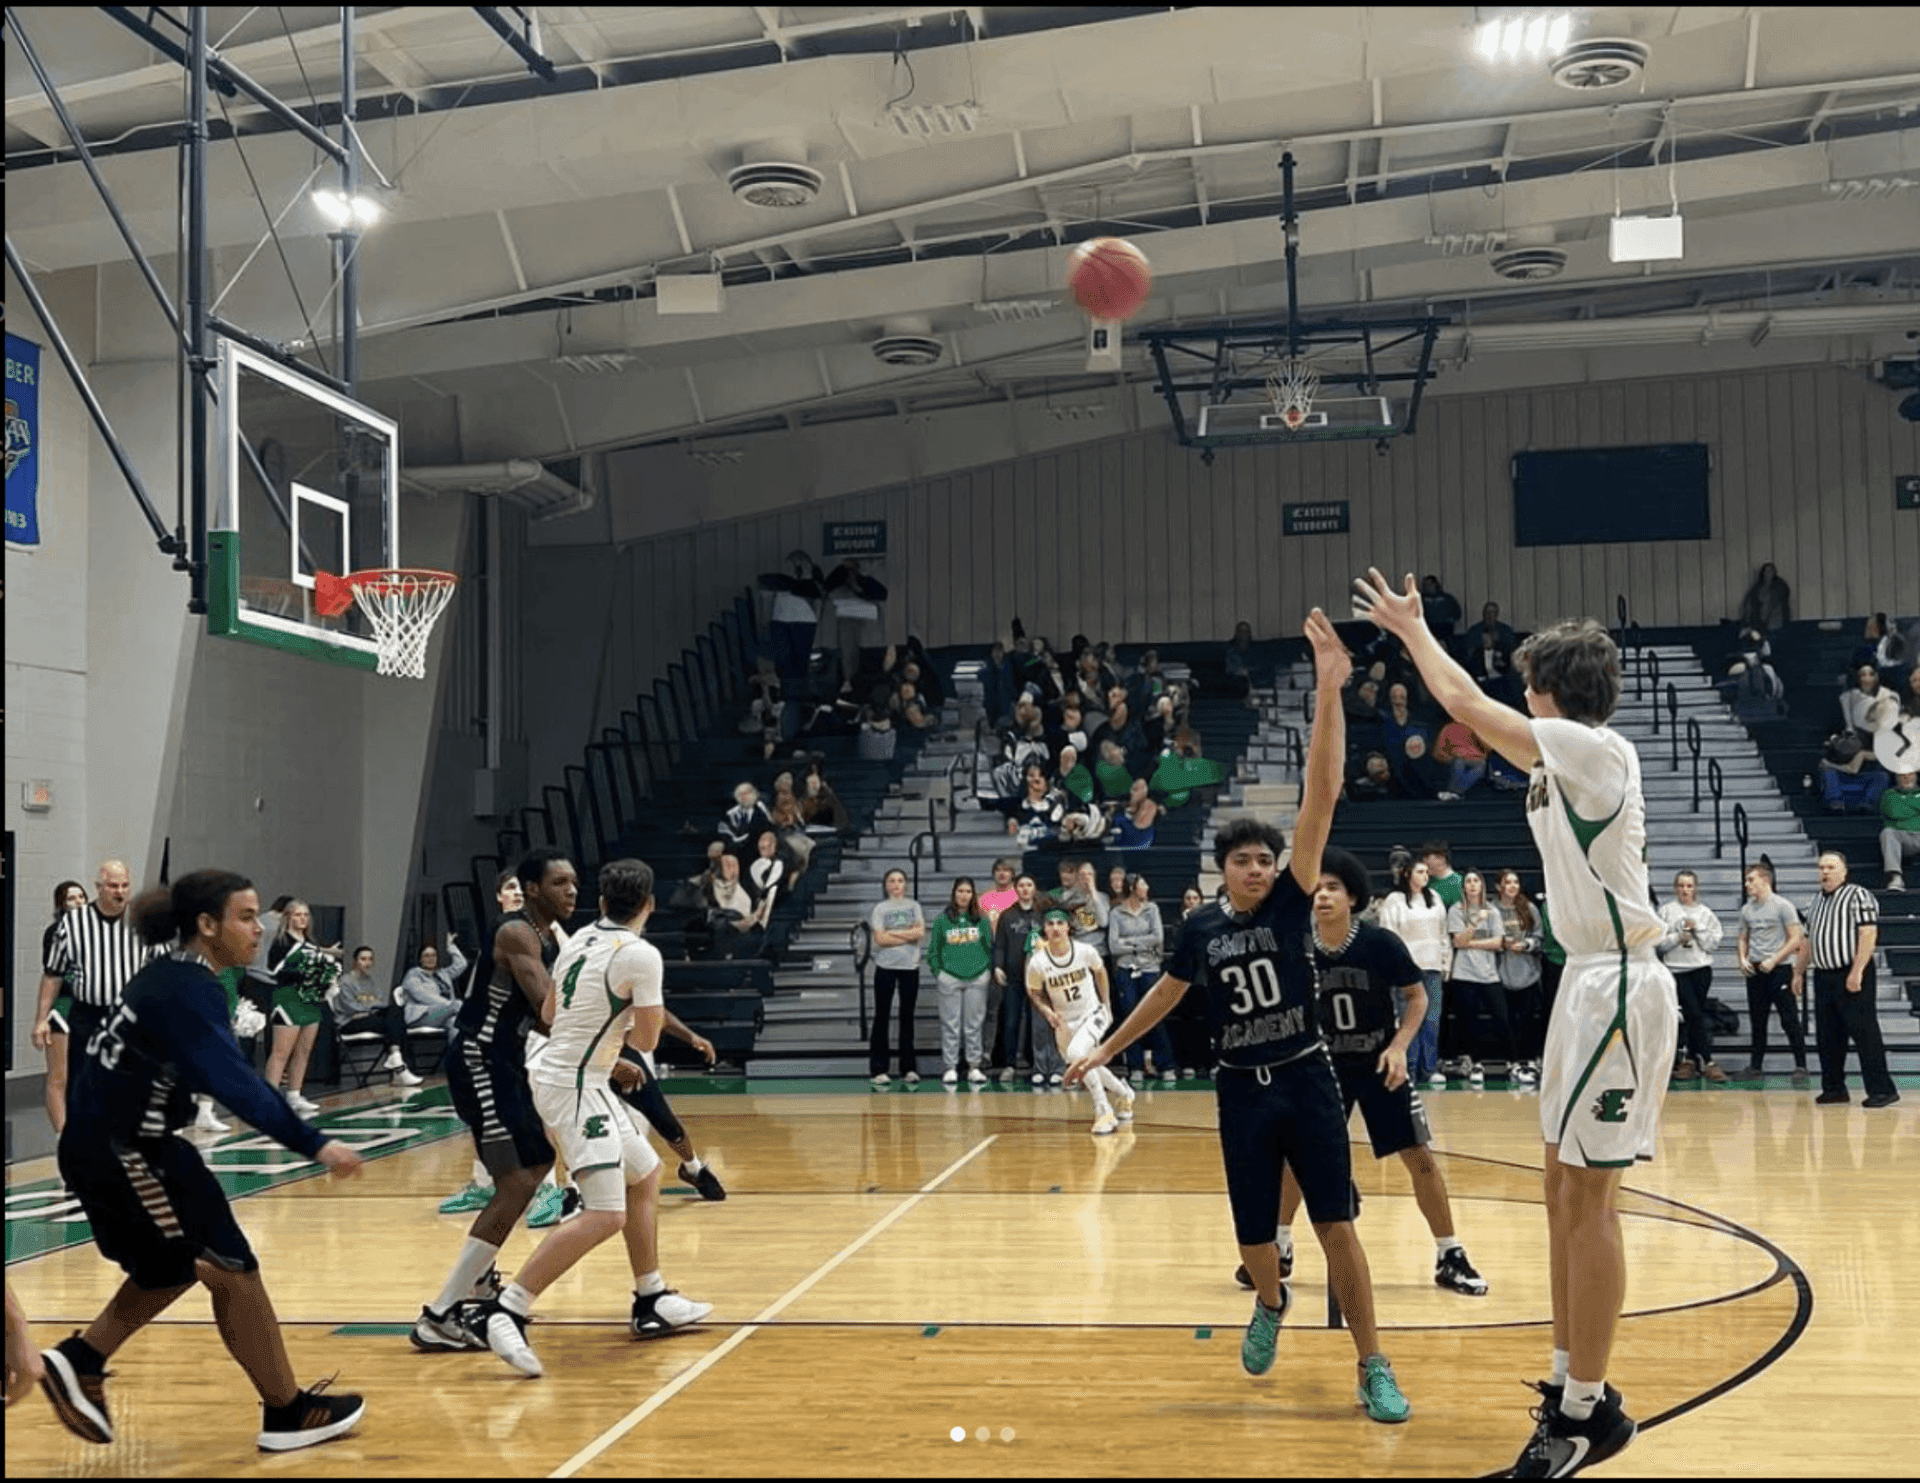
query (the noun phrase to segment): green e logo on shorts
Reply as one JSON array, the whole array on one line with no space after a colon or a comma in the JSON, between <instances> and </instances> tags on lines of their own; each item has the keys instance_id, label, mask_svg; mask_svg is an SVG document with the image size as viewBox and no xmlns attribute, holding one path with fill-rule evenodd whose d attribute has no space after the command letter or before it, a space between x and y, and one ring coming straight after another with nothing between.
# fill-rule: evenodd
<instances>
[{"instance_id":1,"label":"green e logo on shorts","mask_svg":"<svg viewBox=\"0 0 1920 1483\"><path fill-rule=\"evenodd\" d=\"M1605 1123L1625 1123L1627 1116L1627 1104L1635 1092L1630 1089L1610 1089L1602 1092L1596 1100L1592 1114L1597 1121Z\"/></svg>"},{"instance_id":2,"label":"green e logo on shorts","mask_svg":"<svg viewBox=\"0 0 1920 1483\"><path fill-rule=\"evenodd\" d=\"M589 1140L597 1140L606 1136L608 1132L606 1116L596 1114L588 1117L583 1126L584 1137Z\"/></svg>"}]
</instances>

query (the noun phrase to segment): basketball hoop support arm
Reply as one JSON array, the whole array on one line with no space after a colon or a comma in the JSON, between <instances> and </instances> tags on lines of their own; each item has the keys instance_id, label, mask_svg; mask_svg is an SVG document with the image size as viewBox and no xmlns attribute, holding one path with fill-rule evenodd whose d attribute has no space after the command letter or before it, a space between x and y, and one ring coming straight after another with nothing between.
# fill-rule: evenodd
<instances>
[{"instance_id":1,"label":"basketball hoop support arm","mask_svg":"<svg viewBox=\"0 0 1920 1483\"><path fill-rule=\"evenodd\" d=\"M1288 358L1298 358L1301 346L1301 334L1298 311L1297 268L1299 249L1299 222L1294 203L1295 156L1287 149L1280 160L1283 187L1282 224L1284 236L1288 309Z\"/></svg>"}]
</instances>

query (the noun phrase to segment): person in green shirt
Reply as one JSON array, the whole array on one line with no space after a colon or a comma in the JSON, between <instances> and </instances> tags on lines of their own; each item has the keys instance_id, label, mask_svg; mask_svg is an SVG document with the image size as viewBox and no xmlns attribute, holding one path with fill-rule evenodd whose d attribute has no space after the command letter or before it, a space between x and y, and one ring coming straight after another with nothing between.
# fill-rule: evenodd
<instances>
[{"instance_id":1,"label":"person in green shirt","mask_svg":"<svg viewBox=\"0 0 1920 1483\"><path fill-rule=\"evenodd\" d=\"M1904 861L1907 856L1920 855L1920 792L1914 771L1896 774L1895 785L1881 795L1879 809L1883 826L1879 837L1887 891L1905 891Z\"/></svg>"},{"instance_id":2,"label":"person in green shirt","mask_svg":"<svg viewBox=\"0 0 1920 1483\"><path fill-rule=\"evenodd\" d=\"M1428 867L1430 888L1438 895L1449 909L1463 901L1463 876L1453 870L1450 845L1446 840L1434 839L1420 846L1420 857Z\"/></svg>"},{"instance_id":3,"label":"person in green shirt","mask_svg":"<svg viewBox=\"0 0 1920 1483\"><path fill-rule=\"evenodd\" d=\"M929 927L925 958L937 984L945 1087L957 1086L963 1039L970 1086L985 1085L983 1034L991 964L992 932L970 877L959 877L953 884L947 906Z\"/></svg>"}]
</instances>

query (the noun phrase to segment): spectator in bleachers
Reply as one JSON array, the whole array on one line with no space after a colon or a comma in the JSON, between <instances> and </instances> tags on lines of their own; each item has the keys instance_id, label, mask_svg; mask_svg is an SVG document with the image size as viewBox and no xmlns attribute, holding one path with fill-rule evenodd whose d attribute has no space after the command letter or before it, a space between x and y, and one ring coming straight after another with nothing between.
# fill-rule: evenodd
<instances>
[{"instance_id":1,"label":"spectator in bleachers","mask_svg":"<svg viewBox=\"0 0 1920 1483\"><path fill-rule=\"evenodd\" d=\"M1044 1059L1036 1066L1035 1055L1045 1055L1042 1045L1051 1043L1052 1037L1044 1032L1033 1037L1031 1006L1024 989L1026 965L1034 944L1040 940L1043 913L1053 903L1039 892L1033 876L1023 871L1015 879L1016 900L1001 911L994 932L993 980L1002 993L997 1062L1002 1083L1011 1082L1016 1074L1034 1068L1035 1085L1045 1081Z\"/></svg>"},{"instance_id":2,"label":"spectator in bleachers","mask_svg":"<svg viewBox=\"0 0 1920 1483\"><path fill-rule=\"evenodd\" d=\"M1121 1024L1161 975L1167 933L1158 906L1151 899L1151 884L1143 874L1125 874L1109 917L1106 950L1111 960L1115 1016ZM1172 1084L1179 1079L1169 1027L1163 1020L1123 1053L1130 1079L1139 1084L1149 1072Z\"/></svg>"},{"instance_id":3,"label":"spectator in bleachers","mask_svg":"<svg viewBox=\"0 0 1920 1483\"><path fill-rule=\"evenodd\" d=\"M1082 704L1083 712L1105 715L1108 693L1119 683L1113 671L1102 663L1098 653L1090 646L1075 657L1074 690Z\"/></svg>"},{"instance_id":4,"label":"spectator in bleachers","mask_svg":"<svg viewBox=\"0 0 1920 1483\"><path fill-rule=\"evenodd\" d=\"M798 800L802 818L809 827L828 826L838 833L846 833L851 827L850 815L824 776L821 759L815 757L809 761Z\"/></svg>"},{"instance_id":5,"label":"spectator in bleachers","mask_svg":"<svg viewBox=\"0 0 1920 1483\"><path fill-rule=\"evenodd\" d=\"M1523 692L1513 663L1517 640L1515 631L1501 620L1499 605L1490 601L1484 605L1482 621L1466 633L1461 640L1463 665L1484 693L1516 706L1521 703Z\"/></svg>"},{"instance_id":6,"label":"spectator in bleachers","mask_svg":"<svg viewBox=\"0 0 1920 1483\"><path fill-rule=\"evenodd\" d=\"M1484 1084L1484 1069L1474 1058L1478 1014L1484 1009L1492 1019L1500 1050L1510 1064L1516 1060L1499 971L1499 955L1505 945L1504 923L1496 905L1487 899L1483 876L1471 869L1461 876L1461 901L1449 909L1447 923L1454 951L1448 996L1455 1004L1459 1070L1474 1087Z\"/></svg>"},{"instance_id":7,"label":"spectator in bleachers","mask_svg":"<svg viewBox=\"0 0 1920 1483\"><path fill-rule=\"evenodd\" d=\"M1707 1001L1713 974L1712 956L1723 938L1723 928L1716 914L1697 898L1697 877L1692 870L1682 870L1674 877L1674 899L1663 904L1659 911L1667 931L1656 947L1674 976L1681 1016L1682 1056L1672 1074L1675 1081L1707 1080L1724 1084L1729 1078L1714 1060L1712 1021Z\"/></svg>"},{"instance_id":8,"label":"spectator in bleachers","mask_svg":"<svg viewBox=\"0 0 1920 1483\"><path fill-rule=\"evenodd\" d=\"M1878 671L1871 665L1862 665L1852 674L1853 684L1838 697L1842 720L1841 729L1828 738L1818 766L1820 792L1827 807L1837 813L1854 809L1876 812L1880 798L1889 780L1885 769L1877 765L1873 751L1876 735L1882 728L1896 723L1900 712L1899 698L1881 686Z\"/></svg>"},{"instance_id":9,"label":"spectator in bleachers","mask_svg":"<svg viewBox=\"0 0 1920 1483\"><path fill-rule=\"evenodd\" d=\"M1155 826L1161 807L1150 795L1148 780L1136 777L1132 782L1127 803L1114 813L1109 840L1112 848L1119 850L1137 850L1151 847L1155 839Z\"/></svg>"},{"instance_id":10,"label":"spectator in bleachers","mask_svg":"<svg viewBox=\"0 0 1920 1483\"><path fill-rule=\"evenodd\" d=\"M407 1029L422 1027L440 1029L449 1025L462 1006L458 986L468 962L454 935L449 933L446 939L448 961L443 964L436 946L430 942L420 949L416 965L405 974L392 995L400 1006Z\"/></svg>"},{"instance_id":11,"label":"spectator in bleachers","mask_svg":"<svg viewBox=\"0 0 1920 1483\"><path fill-rule=\"evenodd\" d=\"M1774 876L1771 865L1763 861L1749 867L1744 880L1748 897L1741 908L1738 953L1741 971L1746 980L1751 1034L1751 1061L1741 1074L1745 1079L1764 1076L1764 1060L1768 1047L1768 1019L1777 1012L1792 1053L1794 1086L1808 1085L1807 1055L1798 994L1799 985L1790 966L1804 935L1797 910L1773 890Z\"/></svg>"},{"instance_id":12,"label":"spectator in bleachers","mask_svg":"<svg viewBox=\"0 0 1920 1483\"><path fill-rule=\"evenodd\" d=\"M1440 579L1436 574L1429 574L1422 578L1421 585L1423 613L1429 628L1444 645L1450 642L1464 613L1458 599L1443 589Z\"/></svg>"},{"instance_id":13,"label":"spectator in bleachers","mask_svg":"<svg viewBox=\"0 0 1920 1483\"><path fill-rule=\"evenodd\" d=\"M1438 1043L1446 978L1450 975L1453 951L1447 928L1448 906L1431 886L1428 866L1423 860L1410 860L1395 876L1393 887L1380 905L1379 925L1399 937L1421 973L1428 1000L1422 1024L1408 1048L1408 1080L1437 1087L1445 1086L1445 1077L1439 1071Z\"/></svg>"},{"instance_id":14,"label":"spectator in bleachers","mask_svg":"<svg viewBox=\"0 0 1920 1483\"><path fill-rule=\"evenodd\" d=\"M1002 857L993 862L991 888L980 896L981 907L987 913L990 929L997 928L999 914L1017 898L1014 884L1019 865L1017 859Z\"/></svg>"},{"instance_id":15,"label":"spectator in bleachers","mask_svg":"<svg viewBox=\"0 0 1920 1483\"><path fill-rule=\"evenodd\" d=\"M1382 751L1369 751L1352 772L1347 787L1346 797L1353 802L1375 802L1405 798L1406 794L1395 774L1388 758Z\"/></svg>"},{"instance_id":16,"label":"spectator in bleachers","mask_svg":"<svg viewBox=\"0 0 1920 1483\"><path fill-rule=\"evenodd\" d=\"M1453 869L1449 842L1443 839L1434 839L1421 844L1417 855L1427 867L1431 888L1449 908L1462 900L1463 878Z\"/></svg>"},{"instance_id":17,"label":"spectator in bleachers","mask_svg":"<svg viewBox=\"0 0 1920 1483\"><path fill-rule=\"evenodd\" d=\"M738 728L741 734L757 736L762 744L762 758L771 757L781 741L784 727L785 706L782 677L777 673L774 660L762 654L756 661L755 671L747 677L748 709Z\"/></svg>"},{"instance_id":18,"label":"spectator in bleachers","mask_svg":"<svg viewBox=\"0 0 1920 1483\"><path fill-rule=\"evenodd\" d=\"M916 635L910 633L898 653L901 677L914 683L923 701L930 710L937 713L951 695L948 678L925 649L921 639Z\"/></svg>"},{"instance_id":19,"label":"spectator in bleachers","mask_svg":"<svg viewBox=\"0 0 1920 1483\"><path fill-rule=\"evenodd\" d=\"M1095 729L1090 738L1091 745L1099 752L1103 743L1110 740L1118 744L1130 773L1143 769L1148 753L1145 734L1128 705L1125 689L1117 685L1108 690L1106 719Z\"/></svg>"},{"instance_id":20,"label":"spectator in bleachers","mask_svg":"<svg viewBox=\"0 0 1920 1483\"><path fill-rule=\"evenodd\" d=\"M378 1069L393 1073L395 1085L418 1086L423 1080L408 1068L395 1030L404 1033L404 1022L397 1028L393 987L374 976L375 952L370 946L363 945L355 948L347 969L335 983L332 1006L339 1038L353 1034L379 1034L387 1049Z\"/></svg>"},{"instance_id":21,"label":"spectator in bleachers","mask_svg":"<svg viewBox=\"0 0 1920 1483\"><path fill-rule=\"evenodd\" d=\"M1138 667L1126 683L1129 701L1135 712L1143 717L1153 710L1157 701L1168 692L1171 683L1161 668L1157 648L1148 648L1142 653Z\"/></svg>"},{"instance_id":22,"label":"spectator in bleachers","mask_svg":"<svg viewBox=\"0 0 1920 1483\"><path fill-rule=\"evenodd\" d=\"M918 903L909 897L906 872L889 869L883 880L884 897L868 915L874 943L875 1000L869 1040L869 1061L872 1084L879 1089L890 1085L887 1067L895 1049L892 1043L892 1013L896 998L899 1006L898 1063L902 1079L910 1086L918 1083L914 1017L924 942L928 935L924 915Z\"/></svg>"},{"instance_id":23,"label":"spectator in bleachers","mask_svg":"<svg viewBox=\"0 0 1920 1483\"><path fill-rule=\"evenodd\" d=\"M1743 598L1736 619L1741 625L1755 627L1766 633L1775 632L1791 620L1790 591L1788 584L1778 574L1773 563L1767 562L1760 567L1754 582Z\"/></svg>"},{"instance_id":24,"label":"spectator in bleachers","mask_svg":"<svg viewBox=\"0 0 1920 1483\"><path fill-rule=\"evenodd\" d=\"M771 828L761 831L756 842L756 856L748 867L746 881L749 893L754 899L763 921L770 921L772 911L784 897L791 883L790 869L786 860L781 856L777 832Z\"/></svg>"},{"instance_id":25,"label":"spectator in bleachers","mask_svg":"<svg viewBox=\"0 0 1920 1483\"><path fill-rule=\"evenodd\" d=\"M1902 892L1908 889L1904 874L1905 859L1920 855L1920 789L1915 772L1905 771L1896 775L1894 784L1881 795L1879 807L1882 826L1879 835L1882 862L1886 877L1884 890Z\"/></svg>"},{"instance_id":26,"label":"spectator in bleachers","mask_svg":"<svg viewBox=\"0 0 1920 1483\"><path fill-rule=\"evenodd\" d=\"M1055 895L1055 902L1069 912L1071 937L1075 943L1089 946L1104 957L1107 950L1107 932L1112 906L1108 896L1099 889L1095 867L1091 861L1071 856L1060 861L1060 888Z\"/></svg>"},{"instance_id":27,"label":"spectator in bleachers","mask_svg":"<svg viewBox=\"0 0 1920 1483\"><path fill-rule=\"evenodd\" d=\"M883 583L863 573L859 559L846 558L828 575L822 585L825 595L832 601L835 624L834 631L840 662L842 692L858 694L854 681L862 669L862 639L866 625L879 619L879 604L887 599L888 591Z\"/></svg>"},{"instance_id":28,"label":"spectator in bleachers","mask_svg":"<svg viewBox=\"0 0 1920 1483\"><path fill-rule=\"evenodd\" d=\"M734 805L720 819L717 831L729 852L743 859L750 858L757 836L773 822L759 796L758 790L751 782L741 782L733 789Z\"/></svg>"},{"instance_id":29,"label":"spectator in bleachers","mask_svg":"<svg viewBox=\"0 0 1920 1483\"><path fill-rule=\"evenodd\" d=\"M1071 799L1070 808L1085 812L1099 811L1098 785L1093 773L1081 760L1081 755L1073 745L1067 745L1061 751L1058 766L1058 785Z\"/></svg>"},{"instance_id":30,"label":"spectator in bleachers","mask_svg":"<svg viewBox=\"0 0 1920 1483\"><path fill-rule=\"evenodd\" d=\"M1058 837L1059 828L1068 811L1067 795L1050 783L1043 765L1036 760L1025 764L1022 776L1022 792L1016 800L1007 824L1007 832L1018 839L1024 850Z\"/></svg>"},{"instance_id":31,"label":"spectator in bleachers","mask_svg":"<svg viewBox=\"0 0 1920 1483\"><path fill-rule=\"evenodd\" d=\"M757 949L766 923L765 904L756 902L741 878L740 857L730 852L722 852L706 880L708 922L712 929L716 956L726 960L750 954Z\"/></svg>"},{"instance_id":32,"label":"spectator in bleachers","mask_svg":"<svg viewBox=\"0 0 1920 1483\"><path fill-rule=\"evenodd\" d=\"M1464 797L1486 778L1488 769L1488 748L1466 722L1453 721L1440 729L1432 753L1434 760L1448 768L1448 779L1445 791L1457 798Z\"/></svg>"},{"instance_id":33,"label":"spectator in bleachers","mask_svg":"<svg viewBox=\"0 0 1920 1483\"><path fill-rule=\"evenodd\" d=\"M1405 738L1416 733L1430 741L1433 726L1413 708L1410 689L1406 684L1397 682L1388 687L1386 704L1382 708L1380 723L1386 753L1391 759L1403 755Z\"/></svg>"},{"instance_id":34,"label":"spectator in bleachers","mask_svg":"<svg viewBox=\"0 0 1920 1483\"><path fill-rule=\"evenodd\" d=\"M890 707L897 722L916 731L931 730L935 725L935 717L922 702L916 685L911 679L902 679L890 700Z\"/></svg>"},{"instance_id":35,"label":"spectator in bleachers","mask_svg":"<svg viewBox=\"0 0 1920 1483\"><path fill-rule=\"evenodd\" d=\"M1061 698L1065 690L1057 659L1044 636L1035 635L1028 641L1025 653L1019 657L1017 677L1023 690L1040 706L1052 704Z\"/></svg>"},{"instance_id":36,"label":"spectator in bleachers","mask_svg":"<svg viewBox=\"0 0 1920 1483\"><path fill-rule=\"evenodd\" d=\"M874 690L865 704L860 707L857 720L857 755L863 760L888 760L894 756L897 740L894 724L893 696L883 684Z\"/></svg>"},{"instance_id":37,"label":"spectator in bleachers","mask_svg":"<svg viewBox=\"0 0 1920 1483\"><path fill-rule=\"evenodd\" d=\"M948 904L928 930L925 960L935 979L939 1000L944 1084L951 1087L958 1084L960 1060L964 1049L969 1084L976 1086L986 1083L983 1037L991 982L992 928L977 897L974 880L961 876L953 883Z\"/></svg>"},{"instance_id":38,"label":"spectator in bleachers","mask_svg":"<svg viewBox=\"0 0 1920 1483\"><path fill-rule=\"evenodd\" d=\"M1011 680L1007 662L1007 653L1005 645L996 640L991 646L981 671L981 681L983 689L983 713L989 727L997 730L1005 724L1011 710L1015 688Z\"/></svg>"},{"instance_id":39,"label":"spectator in bleachers","mask_svg":"<svg viewBox=\"0 0 1920 1483\"><path fill-rule=\"evenodd\" d=\"M1408 796L1419 799L1453 799L1458 796L1449 791L1450 769L1437 761L1429 754L1430 740L1424 732L1412 731L1405 736L1395 763L1395 772Z\"/></svg>"},{"instance_id":40,"label":"spectator in bleachers","mask_svg":"<svg viewBox=\"0 0 1920 1483\"><path fill-rule=\"evenodd\" d=\"M1236 624L1234 635L1227 645L1224 658L1224 668L1226 676L1226 694L1240 696L1248 710L1256 707L1253 693L1259 683L1252 647L1253 641L1251 625L1244 619Z\"/></svg>"},{"instance_id":41,"label":"spectator in bleachers","mask_svg":"<svg viewBox=\"0 0 1920 1483\"><path fill-rule=\"evenodd\" d=\"M768 813L779 847L792 860L790 885L806 872L815 846L813 838L807 831L793 787L792 774L783 772L775 779L773 803Z\"/></svg>"},{"instance_id":42,"label":"spectator in bleachers","mask_svg":"<svg viewBox=\"0 0 1920 1483\"><path fill-rule=\"evenodd\" d=\"M1104 802L1116 802L1129 796L1134 776L1127 764L1124 752L1119 742L1108 737L1098 749L1093 767L1097 800Z\"/></svg>"},{"instance_id":43,"label":"spectator in bleachers","mask_svg":"<svg viewBox=\"0 0 1920 1483\"><path fill-rule=\"evenodd\" d=\"M1503 870L1496 881L1497 904L1501 914L1503 943L1499 959L1499 970L1516 1058L1509 1078L1520 1085L1537 1085L1546 1024L1541 1012L1541 938L1537 911L1523 889L1518 873L1511 868Z\"/></svg>"},{"instance_id":44,"label":"spectator in bleachers","mask_svg":"<svg viewBox=\"0 0 1920 1483\"><path fill-rule=\"evenodd\" d=\"M760 574L757 585L774 593L769 623L769 633L775 667L782 678L797 682L806 677L819 614L818 604L825 595L825 576L806 551L794 550L786 556L786 571Z\"/></svg>"},{"instance_id":45,"label":"spectator in bleachers","mask_svg":"<svg viewBox=\"0 0 1920 1483\"><path fill-rule=\"evenodd\" d=\"M264 1076L269 1086L280 1089L282 1074L287 1075L287 1103L304 1117L318 1110L318 1105L303 1096L303 1083L324 1012L325 1001L340 970L338 943L328 948L311 940L312 914L308 903L290 898L267 958L275 983L271 1017L272 1043Z\"/></svg>"},{"instance_id":46,"label":"spectator in bleachers","mask_svg":"<svg viewBox=\"0 0 1920 1483\"><path fill-rule=\"evenodd\" d=\"M1089 735L1077 694L1070 694L1061 701L1055 722L1044 726L1046 738L1056 765L1063 775L1067 770L1058 760L1066 749L1071 748L1082 758L1089 753Z\"/></svg>"}]
</instances>

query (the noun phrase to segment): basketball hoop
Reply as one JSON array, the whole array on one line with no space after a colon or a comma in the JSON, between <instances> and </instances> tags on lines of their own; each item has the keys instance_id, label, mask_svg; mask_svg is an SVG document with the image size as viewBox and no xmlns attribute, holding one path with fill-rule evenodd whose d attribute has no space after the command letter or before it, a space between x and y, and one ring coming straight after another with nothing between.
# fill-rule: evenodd
<instances>
[{"instance_id":1,"label":"basketball hoop","mask_svg":"<svg viewBox=\"0 0 1920 1483\"><path fill-rule=\"evenodd\" d=\"M1308 418L1320 380L1319 374L1304 357L1290 357L1266 378L1265 388L1276 415L1290 432L1298 431Z\"/></svg>"},{"instance_id":2,"label":"basketball hoop","mask_svg":"<svg viewBox=\"0 0 1920 1483\"><path fill-rule=\"evenodd\" d=\"M322 571L315 575L315 609L323 617L337 616L356 602L370 624L378 651L376 674L424 679L426 646L434 624L450 600L458 581L453 574L438 570L389 568L361 570L342 577Z\"/></svg>"}]
</instances>

